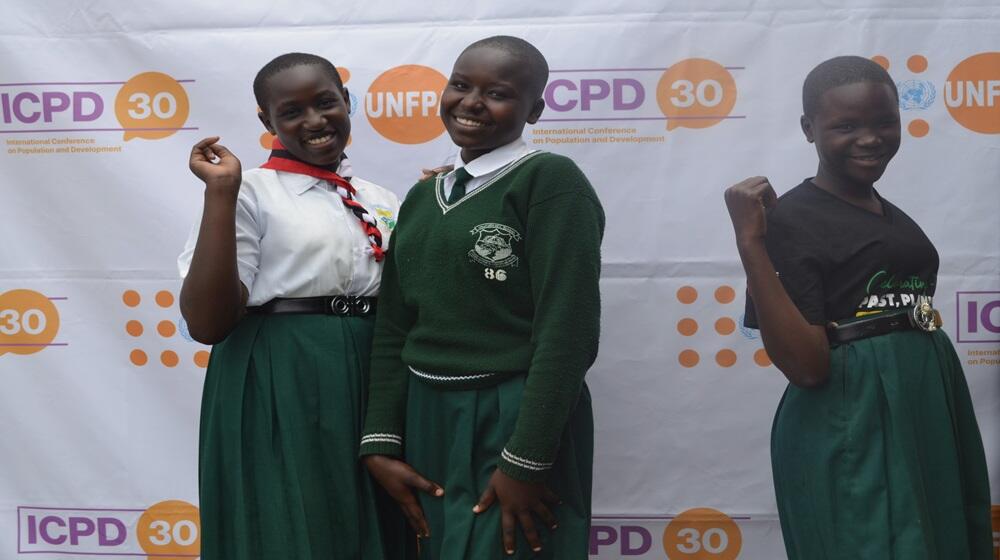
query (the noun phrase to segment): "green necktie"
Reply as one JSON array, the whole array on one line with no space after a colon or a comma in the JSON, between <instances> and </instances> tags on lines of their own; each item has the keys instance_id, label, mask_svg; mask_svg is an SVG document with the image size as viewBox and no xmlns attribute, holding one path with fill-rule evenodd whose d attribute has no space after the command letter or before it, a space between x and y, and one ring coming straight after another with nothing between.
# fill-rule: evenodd
<instances>
[{"instance_id":1,"label":"green necktie","mask_svg":"<svg viewBox=\"0 0 1000 560\"><path fill-rule=\"evenodd\" d=\"M462 198L466 193L466 184L473 178L469 172L463 167L458 169L454 172L455 180L450 192L447 202L449 205L454 204Z\"/></svg>"}]
</instances>

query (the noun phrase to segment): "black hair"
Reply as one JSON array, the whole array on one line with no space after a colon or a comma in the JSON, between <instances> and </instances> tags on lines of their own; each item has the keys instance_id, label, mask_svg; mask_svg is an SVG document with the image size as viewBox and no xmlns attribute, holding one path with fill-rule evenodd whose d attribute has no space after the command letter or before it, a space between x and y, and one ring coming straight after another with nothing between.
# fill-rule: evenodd
<instances>
[{"instance_id":1,"label":"black hair","mask_svg":"<svg viewBox=\"0 0 1000 560\"><path fill-rule=\"evenodd\" d=\"M803 112L806 118L812 118L818 110L822 94L831 89L837 87L861 82L882 83L889 85L894 95L898 96L897 86L887 71L877 63L867 58L856 56L839 56L822 62L809 72L803 84L802 94Z\"/></svg>"},{"instance_id":2,"label":"black hair","mask_svg":"<svg viewBox=\"0 0 1000 560\"><path fill-rule=\"evenodd\" d=\"M527 41L518 37L498 35L479 40L471 44L463 50L462 54L476 48L485 47L498 49L503 51L515 58L526 67L530 80L531 93L534 99L540 98L548 81L549 69L546 59L536 47Z\"/></svg>"},{"instance_id":3,"label":"black hair","mask_svg":"<svg viewBox=\"0 0 1000 560\"><path fill-rule=\"evenodd\" d=\"M317 55L305 53L293 52L280 55L263 66L257 74L253 82L253 92L257 103L261 110L266 110L267 96L266 84L267 80L276 74L287 69L299 66L308 65L316 66L327 72L342 91L344 86L340 75L335 66L327 59Z\"/></svg>"}]
</instances>

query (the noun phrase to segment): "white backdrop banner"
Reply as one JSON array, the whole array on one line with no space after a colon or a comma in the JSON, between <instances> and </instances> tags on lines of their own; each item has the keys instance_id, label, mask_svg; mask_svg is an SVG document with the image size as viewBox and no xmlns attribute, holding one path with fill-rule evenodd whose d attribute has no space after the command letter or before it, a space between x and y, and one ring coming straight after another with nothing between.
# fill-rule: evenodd
<instances>
[{"instance_id":1,"label":"white backdrop banner","mask_svg":"<svg viewBox=\"0 0 1000 560\"><path fill-rule=\"evenodd\" d=\"M404 195L422 168L439 165L454 154L436 110L453 59L470 42L494 34L516 34L539 46L552 67L542 119L524 132L530 145L573 157L594 183L608 213L603 255L603 326L600 358L588 377L594 396L597 424L591 557L684 560L783 559L769 461L769 430L786 380L770 363L757 333L741 327L745 285L721 192L749 175L767 175L780 193L816 172L816 155L799 130L801 82L816 63L842 53L871 57L888 68L899 87L904 143L878 188L922 226L942 254L937 303L963 361L986 446L994 503L1000 503L1000 29L1000 9L993 0L777 0L478 2L262 2L216 2L6 1L0 27L0 384L0 558L142 557L192 558L198 556L197 435L200 392L209 349L190 340L178 310L175 259L200 212L203 186L186 169L190 146L204 136L219 135L249 169L265 161L270 140L258 123L250 83L262 64L286 51L322 54L339 66L351 96L353 135L348 151L358 174Z\"/></svg>"}]
</instances>

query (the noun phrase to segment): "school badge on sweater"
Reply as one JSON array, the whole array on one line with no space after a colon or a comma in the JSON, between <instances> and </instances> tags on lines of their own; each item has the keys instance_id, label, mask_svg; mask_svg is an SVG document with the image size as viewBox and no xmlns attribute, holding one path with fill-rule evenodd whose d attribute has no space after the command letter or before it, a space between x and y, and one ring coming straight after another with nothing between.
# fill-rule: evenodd
<instances>
[{"instance_id":1,"label":"school badge on sweater","mask_svg":"<svg viewBox=\"0 0 1000 560\"><path fill-rule=\"evenodd\" d=\"M483 223L473 228L470 232L476 239L473 249L468 252L468 256L473 260L488 267L495 268L517 267L519 263L519 257L514 254L513 244L521 240L523 236L514 229L506 225L495 223Z\"/></svg>"}]
</instances>

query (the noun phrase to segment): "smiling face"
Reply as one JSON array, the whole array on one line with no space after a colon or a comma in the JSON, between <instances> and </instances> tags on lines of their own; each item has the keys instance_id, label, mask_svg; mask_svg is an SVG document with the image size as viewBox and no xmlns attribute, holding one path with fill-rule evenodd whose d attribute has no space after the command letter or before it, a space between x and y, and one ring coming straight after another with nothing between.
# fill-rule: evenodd
<instances>
[{"instance_id":1,"label":"smiling face","mask_svg":"<svg viewBox=\"0 0 1000 560\"><path fill-rule=\"evenodd\" d=\"M280 141L291 154L308 163L319 166L332 165L338 163L349 138L351 128L349 119L348 94L324 68L313 64L305 64L283 69L266 80L266 105L260 114L260 119L269 132L276 135Z\"/></svg>"},{"instance_id":2,"label":"smiling face","mask_svg":"<svg viewBox=\"0 0 1000 560\"><path fill-rule=\"evenodd\" d=\"M540 98L529 71L528 66L506 51L494 47L482 46L468 49L457 60L448 83L441 97L440 113L445 127L454 143L463 149L461 155L465 162L469 162L483 154L520 138L525 124L536 123L544 108L544 101Z\"/></svg>"},{"instance_id":3,"label":"smiling face","mask_svg":"<svg viewBox=\"0 0 1000 560\"><path fill-rule=\"evenodd\" d=\"M899 110L896 96L889 84L873 82L859 82L830 88L820 96L818 109L812 118L802 117L801 125L808 141L815 143L819 159L819 167L815 181L822 188L843 192L856 192L860 189L869 189L883 174L889 162L899 149L901 136Z\"/></svg>"}]
</instances>

